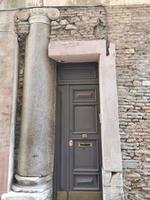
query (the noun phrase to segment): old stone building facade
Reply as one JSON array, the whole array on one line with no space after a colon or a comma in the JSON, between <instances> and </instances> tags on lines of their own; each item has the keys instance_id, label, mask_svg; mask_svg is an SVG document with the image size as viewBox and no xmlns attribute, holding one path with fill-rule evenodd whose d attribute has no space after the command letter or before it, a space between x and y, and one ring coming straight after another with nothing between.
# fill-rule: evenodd
<instances>
[{"instance_id":1,"label":"old stone building facade","mask_svg":"<svg viewBox=\"0 0 150 200\"><path fill-rule=\"evenodd\" d=\"M61 63L97 63L99 75L99 121L101 125L101 150L101 184L102 196L95 199L112 200L150 200L150 65L150 5L148 0L135 0L125 1L121 0L99 1L67 1L29 0L27 1L1 1L0 20L0 102L0 194L2 200L25 200L31 199L44 200L55 199L53 194L58 191L55 187L55 175L58 171L54 168L57 149L59 145L56 136L58 123L56 119L57 95L56 89L57 79L56 64ZM83 199L79 197L63 197L66 200ZM61 200L62 196L58 195L57 199ZM84 132L83 139L88 136Z\"/></svg>"}]
</instances>

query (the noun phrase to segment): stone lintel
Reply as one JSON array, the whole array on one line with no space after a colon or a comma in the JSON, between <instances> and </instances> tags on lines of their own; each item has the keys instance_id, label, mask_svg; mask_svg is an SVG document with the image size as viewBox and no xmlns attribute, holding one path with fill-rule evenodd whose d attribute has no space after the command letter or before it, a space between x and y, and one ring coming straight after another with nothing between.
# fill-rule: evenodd
<instances>
[{"instance_id":1,"label":"stone lintel","mask_svg":"<svg viewBox=\"0 0 150 200\"><path fill-rule=\"evenodd\" d=\"M99 60L99 56L102 55L106 55L106 41L104 40L93 40L89 41L51 41L49 44L48 53L50 58L51 58L59 62L98 62Z\"/></svg>"}]
</instances>

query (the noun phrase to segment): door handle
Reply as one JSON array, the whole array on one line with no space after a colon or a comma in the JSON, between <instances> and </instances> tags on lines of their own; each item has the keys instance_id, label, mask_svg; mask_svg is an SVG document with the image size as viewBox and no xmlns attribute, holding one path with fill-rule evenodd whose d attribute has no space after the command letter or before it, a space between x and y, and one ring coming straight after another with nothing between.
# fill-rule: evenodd
<instances>
[{"instance_id":1,"label":"door handle","mask_svg":"<svg viewBox=\"0 0 150 200\"><path fill-rule=\"evenodd\" d=\"M73 140L69 140L69 146L72 147L73 145Z\"/></svg>"}]
</instances>

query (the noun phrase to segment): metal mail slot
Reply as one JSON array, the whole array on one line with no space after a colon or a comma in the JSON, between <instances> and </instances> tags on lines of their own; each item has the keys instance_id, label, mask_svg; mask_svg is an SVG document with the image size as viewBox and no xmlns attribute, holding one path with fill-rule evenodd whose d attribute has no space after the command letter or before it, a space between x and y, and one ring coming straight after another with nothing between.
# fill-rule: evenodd
<instances>
[{"instance_id":1,"label":"metal mail slot","mask_svg":"<svg viewBox=\"0 0 150 200\"><path fill-rule=\"evenodd\" d=\"M86 143L82 142L80 142L79 141L78 146L82 148L88 147L92 147L94 145L91 143L84 142Z\"/></svg>"}]
</instances>

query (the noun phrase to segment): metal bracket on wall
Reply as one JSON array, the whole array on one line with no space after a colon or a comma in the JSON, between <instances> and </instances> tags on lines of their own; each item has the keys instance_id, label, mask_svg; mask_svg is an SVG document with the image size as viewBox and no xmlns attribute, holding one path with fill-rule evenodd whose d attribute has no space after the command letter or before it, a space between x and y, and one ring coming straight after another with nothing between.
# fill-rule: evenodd
<instances>
[{"instance_id":1,"label":"metal bracket on wall","mask_svg":"<svg viewBox=\"0 0 150 200\"><path fill-rule=\"evenodd\" d=\"M109 51L110 43L107 39L106 42L106 56L109 56L110 52Z\"/></svg>"}]
</instances>

